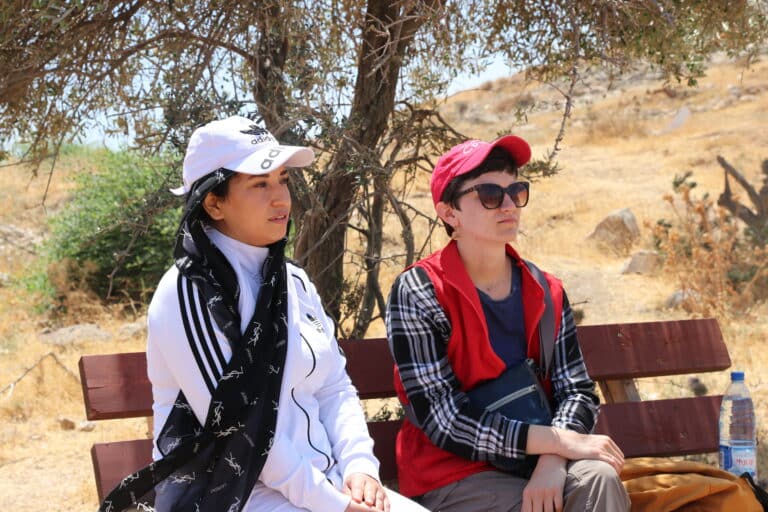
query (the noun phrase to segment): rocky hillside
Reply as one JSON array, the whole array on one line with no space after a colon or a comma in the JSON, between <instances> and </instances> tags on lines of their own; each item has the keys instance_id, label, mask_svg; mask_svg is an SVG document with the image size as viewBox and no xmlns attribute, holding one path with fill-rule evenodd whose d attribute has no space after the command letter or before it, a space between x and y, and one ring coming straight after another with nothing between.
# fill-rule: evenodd
<instances>
[{"instance_id":1,"label":"rocky hillside","mask_svg":"<svg viewBox=\"0 0 768 512\"><path fill-rule=\"evenodd\" d=\"M533 183L530 202L523 215L523 232L517 244L524 255L562 278L571 299L584 314L583 323L685 318L698 313L668 306L668 301L681 286L677 275L658 265L642 269L642 273L624 272L634 254L653 249L651 228L660 218L673 219L677 213L663 196L671 193L674 176L692 170L697 194L719 195L723 186L723 171L715 159L720 154L740 170L752 184L761 185L760 162L768 156L768 131L764 128L768 101L768 63L758 62L749 68L722 60L714 63L697 88L664 83L650 71L642 70L616 81L598 73L586 73L576 90L573 113L558 155L559 174ZM80 354L143 349L143 315L140 307L127 316L119 316L86 298L65 317L54 320L37 305L34 290L39 284L22 278L37 264L38 242L46 236L45 217L67 200L71 174L87 167L89 162L66 157L53 177L44 208L40 206L49 178L44 173L30 180L27 169L4 168L0 174L0 198L5 207L0 214L0 509L93 511L96 501L88 449L93 442L139 437L148 431L145 420L102 422L96 425L85 422L76 370ZM492 140L499 132L520 134L532 143L535 158L549 153L560 128L563 98L551 85L526 83L517 75L450 96L440 108L468 136ZM768 307L764 304L719 319L736 369L743 369L758 406L762 444L759 456L761 473L768 476L768 453L764 445L768 427L768 381L765 357ZM619 223L623 238L617 249L587 238L604 218L621 210L635 222ZM685 380L661 379L641 383L641 393L657 396L678 396L690 393ZM426 182L414 185L412 199L425 211L432 211ZM727 374L700 375L702 383L714 390L725 389ZM385 290L399 269L388 268L383 274ZM381 335L384 329L376 324L369 335ZM445 241L439 233L433 242L437 247ZM528 111L519 122L515 114L522 109ZM394 249L397 234L389 235Z\"/></svg>"}]
</instances>

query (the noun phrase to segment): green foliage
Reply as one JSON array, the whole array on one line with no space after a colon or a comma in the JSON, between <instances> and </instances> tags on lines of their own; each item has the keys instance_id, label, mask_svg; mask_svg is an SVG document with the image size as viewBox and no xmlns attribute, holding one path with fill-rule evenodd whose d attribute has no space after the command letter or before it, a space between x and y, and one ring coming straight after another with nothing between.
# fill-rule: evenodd
<instances>
[{"instance_id":1,"label":"green foliage","mask_svg":"<svg viewBox=\"0 0 768 512\"><path fill-rule=\"evenodd\" d=\"M654 249L658 251L662 251L662 245L664 241L669 235L670 230L674 227L674 224L666 219L662 218L657 220L656 224L653 227L653 236L652 241Z\"/></svg>"},{"instance_id":2,"label":"green foliage","mask_svg":"<svg viewBox=\"0 0 768 512\"><path fill-rule=\"evenodd\" d=\"M57 291L52 284L40 259L36 261L26 275L19 280L18 285L26 292L34 297L34 312L41 315L51 310L56 302Z\"/></svg>"},{"instance_id":3,"label":"green foliage","mask_svg":"<svg viewBox=\"0 0 768 512\"><path fill-rule=\"evenodd\" d=\"M745 235L749 241L751 245L758 247L765 247L768 242L768 220L761 225L755 226L747 226L745 229Z\"/></svg>"},{"instance_id":4,"label":"green foliage","mask_svg":"<svg viewBox=\"0 0 768 512\"><path fill-rule=\"evenodd\" d=\"M359 71L389 70L380 78L400 81L396 99L422 105L445 93L449 80L460 73L481 71L500 56L511 69L524 69L537 80L558 80L587 65L603 66L619 73L638 60L648 62L670 78L693 85L704 72L707 55L717 51L754 58L767 38L768 12L765 2L650 0L608 2L595 0L394 2L333 2L326 0L306 0L302 2L124 2L120 0L94 0L65 7L47 1L45 9L9 1L0 6L0 65L7 72L0 76L0 146L15 141L26 143L25 156L37 163L86 126L100 123L107 133L124 135L143 147L184 146L192 127L225 114L248 111L280 126L280 140L301 136L302 128L316 125L319 131L344 124L347 113L353 119L363 84ZM366 23L373 23L370 28L382 38L381 48L364 39ZM389 69L389 56L403 69ZM372 68L358 69L371 60Z\"/></svg>"},{"instance_id":5,"label":"green foliage","mask_svg":"<svg viewBox=\"0 0 768 512\"><path fill-rule=\"evenodd\" d=\"M61 296L75 289L94 291L102 298L110 299L116 295L145 301L148 286L154 286L171 263L174 236L180 214L180 208L169 192L168 168L158 159L141 158L126 152L95 153L97 173L80 173L76 178L77 187L69 204L52 221L53 235L48 244L47 251L49 259L48 278Z\"/></svg>"},{"instance_id":6,"label":"green foliage","mask_svg":"<svg viewBox=\"0 0 768 512\"><path fill-rule=\"evenodd\" d=\"M546 158L540 158L538 159L533 159L526 165L524 170L526 178L533 180L542 177L552 176L558 173L560 169L560 165L557 161Z\"/></svg>"},{"instance_id":7,"label":"green foliage","mask_svg":"<svg viewBox=\"0 0 768 512\"><path fill-rule=\"evenodd\" d=\"M683 187L688 189L692 189L697 186L697 182L692 180L693 172L689 170L682 174L683 175L675 174L672 184L674 192L680 192Z\"/></svg>"}]
</instances>

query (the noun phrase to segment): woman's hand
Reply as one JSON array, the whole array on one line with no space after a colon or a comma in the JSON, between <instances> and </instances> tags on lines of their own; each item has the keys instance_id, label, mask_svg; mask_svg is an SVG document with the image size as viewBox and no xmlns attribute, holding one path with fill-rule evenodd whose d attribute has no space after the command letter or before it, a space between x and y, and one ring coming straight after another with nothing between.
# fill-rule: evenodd
<instances>
[{"instance_id":1,"label":"woman's hand","mask_svg":"<svg viewBox=\"0 0 768 512\"><path fill-rule=\"evenodd\" d=\"M522 505L521 512L561 512L563 507L563 491L567 473L566 468L567 460L560 456L551 454L545 454L540 456L532 475L522 494Z\"/></svg>"},{"instance_id":2,"label":"woman's hand","mask_svg":"<svg viewBox=\"0 0 768 512\"><path fill-rule=\"evenodd\" d=\"M580 434L572 431L557 429L557 435L559 435L564 448L564 453L560 454L568 459L573 460L591 459L604 461L611 465L618 475L620 474L624 463L624 454L615 442L608 436L596 434Z\"/></svg>"},{"instance_id":3,"label":"woman's hand","mask_svg":"<svg viewBox=\"0 0 768 512\"><path fill-rule=\"evenodd\" d=\"M352 512L376 510L387 512L390 510L390 504L383 487L380 482L369 475L362 473L351 473L345 480L343 490L344 494L350 495L352 499L345 512Z\"/></svg>"},{"instance_id":4,"label":"woman's hand","mask_svg":"<svg viewBox=\"0 0 768 512\"><path fill-rule=\"evenodd\" d=\"M569 460L581 460L585 459L600 460L610 464L619 475L624 463L624 454L615 442L608 436L596 434L581 434L576 432L558 428L532 425L529 430L527 452L533 454L557 454Z\"/></svg>"}]
</instances>

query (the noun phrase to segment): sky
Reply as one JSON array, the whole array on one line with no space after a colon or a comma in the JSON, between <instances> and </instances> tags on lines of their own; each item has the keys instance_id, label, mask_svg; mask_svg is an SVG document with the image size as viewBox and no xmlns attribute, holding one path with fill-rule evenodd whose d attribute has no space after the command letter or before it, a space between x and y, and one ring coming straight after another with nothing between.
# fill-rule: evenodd
<instances>
[{"instance_id":1,"label":"sky","mask_svg":"<svg viewBox=\"0 0 768 512\"><path fill-rule=\"evenodd\" d=\"M463 74L454 79L448 88L448 96L464 90L476 88L486 82L504 77L512 76L515 71L502 62L501 58L497 58L489 64L483 72L478 75Z\"/></svg>"},{"instance_id":2,"label":"sky","mask_svg":"<svg viewBox=\"0 0 768 512\"><path fill-rule=\"evenodd\" d=\"M461 74L454 79L449 86L446 94L450 96L462 91L479 87L486 82L513 75L515 71L505 64L500 58L496 58L495 60L491 61L484 71L478 74L471 74L467 73ZM102 131L98 129L94 129L84 138L84 143L90 145L99 146L104 145L110 149L115 150L125 148L128 142L125 138L118 136L106 137Z\"/></svg>"}]
</instances>

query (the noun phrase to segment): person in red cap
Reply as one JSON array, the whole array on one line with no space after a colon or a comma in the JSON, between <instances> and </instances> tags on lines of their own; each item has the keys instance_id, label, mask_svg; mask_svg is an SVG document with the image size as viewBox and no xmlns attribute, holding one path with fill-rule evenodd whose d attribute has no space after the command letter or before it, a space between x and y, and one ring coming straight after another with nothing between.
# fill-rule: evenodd
<instances>
[{"instance_id":1,"label":"person in red cap","mask_svg":"<svg viewBox=\"0 0 768 512\"><path fill-rule=\"evenodd\" d=\"M406 269L396 280L391 291L386 314L387 334L396 365L395 386L406 413L396 444L400 491L433 511L629 511L629 498L618 476L625 460L622 451L608 436L591 434L596 422L599 401L581 355L571 308L560 281L521 258L509 243L517 239L522 209L528 202L530 184L519 179L518 169L529 161L532 152L526 141L510 134L490 143L472 139L452 148L439 159L431 177L431 192L436 211L452 239L445 247ZM531 387L504 390L503 395L490 397L497 405L481 406L477 395L525 364L536 369ZM515 419L523 398L539 390L544 398L534 408L545 420ZM507 403L503 414L492 407Z\"/></svg>"}]
</instances>

